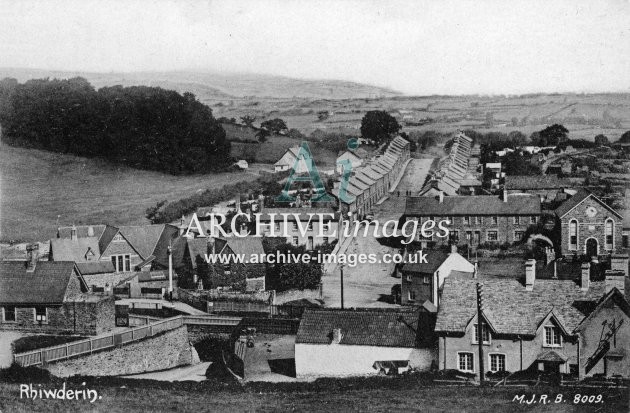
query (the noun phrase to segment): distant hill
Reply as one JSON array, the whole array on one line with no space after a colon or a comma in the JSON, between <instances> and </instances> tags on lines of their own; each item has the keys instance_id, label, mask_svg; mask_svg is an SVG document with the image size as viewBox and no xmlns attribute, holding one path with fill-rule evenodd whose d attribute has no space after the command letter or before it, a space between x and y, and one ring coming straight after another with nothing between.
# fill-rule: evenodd
<instances>
[{"instance_id":1,"label":"distant hill","mask_svg":"<svg viewBox=\"0 0 630 413\"><path fill-rule=\"evenodd\" d=\"M401 96L399 92L390 89L346 81L330 80L304 80L278 76L251 74L226 74L182 71L166 72L104 73L54 71L34 69L0 68L0 78L13 77L22 82L28 79L50 77L65 78L79 76L84 77L97 88L114 85L130 86L135 85L157 86L183 93L187 91L194 93L200 100L235 99L250 96L285 99L295 97L313 99L343 99L388 97Z\"/></svg>"}]
</instances>

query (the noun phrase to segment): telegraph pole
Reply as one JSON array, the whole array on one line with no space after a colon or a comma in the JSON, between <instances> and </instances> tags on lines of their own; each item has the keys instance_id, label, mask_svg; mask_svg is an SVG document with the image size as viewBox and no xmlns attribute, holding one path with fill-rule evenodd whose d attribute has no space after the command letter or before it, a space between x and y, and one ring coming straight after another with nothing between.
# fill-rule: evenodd
<instances>
[{"instance_id":1,"label":"telegraph pole","mask_svg":"<svg viewBox=\"0 0 630 413\"><path fill-rule=\"evenodd\" d=\"M340 264L341 283L341 309L344 309L344 281L343 274L344 264Z\"/></svg>"},{"instance_id":2,"label":"telegraph pole","mask_svg":"<svg viewBox=\"0 0 630 413\"><path fill-rule=\"evenodd\" d=\"M484 385L484 364L483 341L483 336L482 313L482 284L477 283L477 328L478 341L479 363L480 385Z\"/></svg>"},{"instance_id":3,"label":"telegraph pole","mask_svg":"<svg viewBox=\"0 0 630 413\"><path fill-rule=\"evenodd\" d=\"M172 268L173 270L172 257L172 246L170 242L167 250L168 254L169 276L169 300L172 301L173 295L173 273Z\"/></svg>"}]
</instances>

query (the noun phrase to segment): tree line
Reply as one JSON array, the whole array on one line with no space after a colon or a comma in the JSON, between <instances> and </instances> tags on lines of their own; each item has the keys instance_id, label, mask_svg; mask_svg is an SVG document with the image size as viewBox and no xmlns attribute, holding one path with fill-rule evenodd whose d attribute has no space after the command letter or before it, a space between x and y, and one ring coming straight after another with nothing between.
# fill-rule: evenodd
<instances>
[{"instance_id":1,"label":"tree line","mask_svg":"<svg viewBox=\"0 0 630 413\"><path fill-rule=\"evenodd\" d=\"M30 80L22 84L13 79L7 78L0 81L0 123L2 127L2 141L11 145L34 148L89 157L99 157L136 168L160 171L172 174L189 174L220 170L233 162L230 156L230 145L221 126L215 119L210 108L200 102L190 93L182 94L156 87L135 86L131 87L113 86L97 90L85 79L77 77L70 79L44 79Z\"/></svg>"}]
</instances>

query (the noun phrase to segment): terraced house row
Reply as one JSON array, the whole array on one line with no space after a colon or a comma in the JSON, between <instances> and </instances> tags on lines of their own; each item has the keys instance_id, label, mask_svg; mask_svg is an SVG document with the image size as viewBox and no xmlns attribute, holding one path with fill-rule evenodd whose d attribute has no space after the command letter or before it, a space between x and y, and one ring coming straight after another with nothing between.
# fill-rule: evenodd
<instances>
[{"instance_id":1,"label":"terraced house row","mask_svg":"<svg viewBox=\"0 0 630 413\"><path fill-rule=\"evenodd\" d=\"M410 145L408 141L398 135L391 141L383 154L368 161L356 170L352 169L352 175L346 187L348 198L339 196L341 181L335 183L333 193L339 200L340 211L343 216L355 219L361 219L370 212L375 204L386 195L395 183L405 163L410 157Z\"/></svg>"}]
</instances>

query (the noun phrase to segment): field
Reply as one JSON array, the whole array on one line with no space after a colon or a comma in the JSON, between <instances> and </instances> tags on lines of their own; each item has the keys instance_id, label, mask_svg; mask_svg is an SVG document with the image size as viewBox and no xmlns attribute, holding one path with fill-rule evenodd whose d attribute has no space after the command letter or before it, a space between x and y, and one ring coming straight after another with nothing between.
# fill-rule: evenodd
<instances>
[{"instance_id":1,"label":"field","mask_svg":"<svg viewBox=\"0 0 630 413\"><path fill-rule=\"evenodd\" d=\"M150 171L142 171L115 165L96 159L90 159L30 149L17 148L1 145L0 150L0 240L41 241L55 237L57 225L110 223L116 225L148 224L144 214L146 208L161 200L176 200L208 188L219 188L225 184L243 180L257 179L260 166L254 165L246 172L225 173L191 176L173 176Z\"/></svg>"},{"instance_id":2,"label":"field","mask_svg":"<svg viewBox=\"0 0 630 413\"><path fill-rule=\"evenodd\" d=\"M150 381L113 379L106 385L100 384L98 380L88 379L84 387L77 381L66 383L68 389L86 388L96 390L101 398L92 404L83 400L38 400L19 399L19 384L0 383L0 410L8 412L64 412L68 411L133 412L175 411L198 412L202 411L265 412L287 411L330 412L364 411L379 412L402 411L445 412L597 412L616 412L627 411L628 401L627 390L606 389L552 388L541 387L531 390L521 387L480 388L476 387L442 387L426 386L412 380L380 377L369 379L329 380L324 382L288 384L251 383L242 388L232 385L218 385L210 386L206 383L159 383ZM529 405L513 401L515 395L524 395L528 401L534 393L537 398L546 393L554 401L558 393L562 393L565 401L561 403L535 404ZM573 405L575 394L602 394L603 404ZM47 383L41 388L61 388L62 383L58 381L57 386Z\"/></svg>"}]
</instances>

